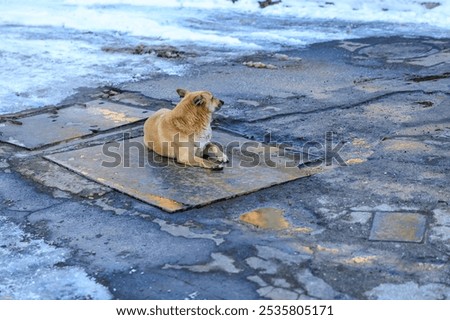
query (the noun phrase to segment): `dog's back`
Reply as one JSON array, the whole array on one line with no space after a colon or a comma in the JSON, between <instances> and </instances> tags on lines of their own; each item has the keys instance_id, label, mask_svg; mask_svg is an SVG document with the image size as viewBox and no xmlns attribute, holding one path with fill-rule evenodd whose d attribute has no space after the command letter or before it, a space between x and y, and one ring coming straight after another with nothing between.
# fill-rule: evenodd
<instances>
[{"instance_id":1,"label":"dog's back","mask_svg":"<svg viewBox=\"0 0 450 320\"><path fill-rule=\"evenodd\" d=\"M170 126L165 125L168 116L172 110L165 108L163 108L154 113L151 117L148 118L144 124L144 143L150 150L154 150L157 154L163 155L174 158L175 156L174 151L170 152L170 146L169 144L174 137L168 136L172 133L167 130Z\"/></svg>"}]
</instances>

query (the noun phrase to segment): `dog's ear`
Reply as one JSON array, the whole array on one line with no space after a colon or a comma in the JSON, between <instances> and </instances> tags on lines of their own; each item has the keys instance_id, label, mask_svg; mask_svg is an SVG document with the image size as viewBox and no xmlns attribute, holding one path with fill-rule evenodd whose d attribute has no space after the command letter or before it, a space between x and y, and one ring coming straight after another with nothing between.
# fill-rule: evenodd
<instances>
[{"instance_id":1,"label":"dog's ear","mask_svg":"<svg viewBox=\"0 0 450 320\"><path fill-rule=\"evenodd\" d=\"M198 95L193 99L194 105L199 106L203 105L205 101L204 97L202 96L204 95Z\"/></svg>"},{"instance_id":2,"label":"dog's ear","mask_svg":"<svg viewBox=\"0 0 450 320\"><path fill-rule=\"evenodd\" d=\"M176 91L181 98L185 97L188 92L188 91L184 89L180 89L180 88L176 90Z\"/></svg>"}]
</instances>

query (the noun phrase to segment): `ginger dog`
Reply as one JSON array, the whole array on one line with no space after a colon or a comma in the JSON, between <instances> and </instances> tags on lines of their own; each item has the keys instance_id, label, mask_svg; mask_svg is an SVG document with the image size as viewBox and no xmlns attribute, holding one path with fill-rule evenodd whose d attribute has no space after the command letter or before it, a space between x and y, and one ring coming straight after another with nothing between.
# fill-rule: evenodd
<instances>
[{"instance_id":1,"label":"ginger dog","mask_svg":"<svg viewBox=\"0 0 450 320\"><path fill-rule=\"evenodd\" d=\"M192 92L182 89L177 89L177 92L182 99L173 110L164 108L159 110L147 119L144 125L144 142L147 147L160 155L176 159L177 162L191 166L197 166L215 170L219 170L223 169L223 163L228 162L227 156L222 152L218 146L210 142L212 135L211 123L213 112L219 109L225 102L216 98L209 91L202 91Z\"/></svg>"}]
</instances>

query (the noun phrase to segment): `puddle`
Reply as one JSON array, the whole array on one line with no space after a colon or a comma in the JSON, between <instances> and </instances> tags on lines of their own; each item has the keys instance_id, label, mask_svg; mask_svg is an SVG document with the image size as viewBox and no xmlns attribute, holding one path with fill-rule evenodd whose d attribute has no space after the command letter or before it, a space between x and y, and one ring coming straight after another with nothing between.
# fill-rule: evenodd
<instances>
[{"instance_id":1,"label":"puddle","mask_svg":"<svg viewBox=\"0 0 450 320\"><path fill-rule=\"evenodd\" d=\"M272 230L284 230L286 235L290 235L298 233L311 234L314 230L309 227L296 227L291 225L284 217L284 211L280 209L274 208L259 208L245 213L240 216L239 220L245 223L250 224L256 227L261 229Z\"/></svg>"},{"instance_id":2,"label":"puddle","mask_svg":"<svg viewBox=\"0 0 450 320\"><path fill-rule=\"evenodd\" d=\"M289 222L284 218L284 211L279 209L273 208L260 208L255 210L245 213L240 216L240 221L256 226L258 228L264 229L281 230L288 229L290 226Z\"/></svg>"}]
</instances>

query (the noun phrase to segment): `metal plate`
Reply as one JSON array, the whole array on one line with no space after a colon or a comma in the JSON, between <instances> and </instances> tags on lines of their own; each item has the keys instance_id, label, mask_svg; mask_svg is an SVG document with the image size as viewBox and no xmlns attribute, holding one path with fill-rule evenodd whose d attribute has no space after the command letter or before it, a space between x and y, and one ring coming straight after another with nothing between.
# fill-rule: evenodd
<instances>
[{"instance_id":1,"label":"metal plate","mask_svg":"<svg viewBox=\"0 0 450 320\"><path fill-rule=\"evenodd\" d=\"M426 218L424 215L416 213L400 212L376 212L374 218L372 228L370 233L369 240L378 241L387 241L410 242L422 242L426 228Z\"/></svg>"},{"instance_id":2,"label":"metal plate","mask_svg":"<svg viewBox=\"0 0 450 320\"><path fill-rule=\"evenodd\" d=\"M224 146L227 151L230 161L222 171L212 171L208 169L193 167L185 167L177 163L172 159L165 158L148 151L144 146L141 137L78 150L55 154L45 157L93 180L163 209L168 212L174 212L208 204L220 200L230 198L310 175L321 171L320 167L311 168L305 167L300 169L295 165L299 162L279 154L279 149L268 146L223 132L214 131L214 140ZM264 159L270 155L270 162Z\"/></svg>"},{"instance_id":3,"label":"metal plate","mask_svg":"<svg viewBox=\"0 0 450 320\"><path fill-rule=\"evenodd\" d=\"M82 105L76 105L59 109L53 109L52 111L25 116L18 118L11 122L0 123L0 140L9 143L29 149L34 149L77 138L118 127L138 121L146 118L153 112L142 109L131 107L122 104L112 103L100 100L95 100Z\"/></svg>"},{"instance_id":4,"label":"metal plate","mask_svg":"<svg viewBox=\"0 0 450 320\"><path fill-rule=\"evenodd\" d=\"M422 43L400 42L396 42L394 43L387 43L377 44L365 47L359 50L358 53L364 55L374 58L404 59L409 59L426 56L438 52L438 50L434 48L430 45Z\"/></svg>"}]
</instances>

